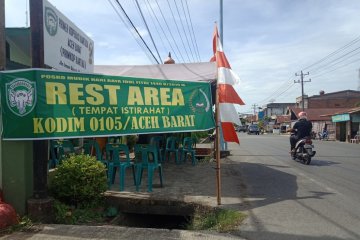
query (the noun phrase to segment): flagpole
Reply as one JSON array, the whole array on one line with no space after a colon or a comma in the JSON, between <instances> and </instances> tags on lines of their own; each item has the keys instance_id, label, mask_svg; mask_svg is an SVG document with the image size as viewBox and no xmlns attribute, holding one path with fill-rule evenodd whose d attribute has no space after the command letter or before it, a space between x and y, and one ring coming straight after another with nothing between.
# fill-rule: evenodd
<instances>
[{"instance_id":1,"label":"flagpole","mask_svg":"<svg viewBox=\"0 0 360 240\"><path fill-rule=\"evenodd\" d=\"M220 124L219 97L219 91L218 82L216 85L216 100L215 104L216 116L216 169L217 197L217 204L221 206L221 173L220 154L220 150L221 152L220 145L220 136L221 138L220 129ZM220 0L220 34L219 39L222 45L222 18L223 4L222 0ZM218 80L218 70L217 72L217 82ZM218 57L217 60L218 62Z\"/></svg>"},{"instance_id":2,"label":"flagpole","mask_svg":"<svg viewBox=\"0 0 360 240\"><path fill-rule=\"evenodd\" d=\"M233 88L236 82L237 78L233 76L230 65L227 60L222 47L222 37L223 7L223 0L220 0L220 16L221 36L219 36L218 29L215 22L215 28L213 42L214 57L211 58L211 61L216 60L217 64L216 90L215 103L216 132L215 149L216 166L217 200L218 205L221 205L221 166L220 162L221 150L220 145L222 140L221 133L223 133L225 142L235 142L239 144L239 140L232 123L239 123L238 115L234 116L225 112L220 112L220 103L228 103L244 105L244 103ZM224 74L219 75L220 67L222 72L223 73L228 73L227 78ZM234 106L231 106L235 109L228 108L232 113L236 111ZM226 96L226 91L229 91L230 96ZM224 127L227 131L224 132Z\"/></svg>"}]
</instances>

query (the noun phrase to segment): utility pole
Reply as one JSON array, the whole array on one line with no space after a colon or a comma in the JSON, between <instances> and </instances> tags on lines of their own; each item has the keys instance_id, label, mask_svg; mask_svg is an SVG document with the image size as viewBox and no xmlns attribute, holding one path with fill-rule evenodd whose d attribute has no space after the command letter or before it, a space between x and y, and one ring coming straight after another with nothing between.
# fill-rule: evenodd
<instances>
[{"instance_id":1,"label":"utility pole","mask_svg":"<svg viewBox=\"0 0 360 240\"><path fill-rule=\"evenodd\" d=\"M53 215L53 199L48 196L47 189L47 176L48 170L47 166L48 158L48 140L33 140L33 197L28 200L27 209L28 207L28 215L33 219L44 222L51 222ZM43 26L43 0L29 0L30 12L31 45L32 68L45 68L44 59L44 49Z\"/></svg>"},{"instance_id":2,"label":"utility pole","mask_svg":"<svg viewBox=\"0 0 360 240\"><path fill-rule=\"evenodd\" d=\"M311 79L310 79L306 81L304 81L304 76L309 75L309 72L308 72L304 74L302 70L300 74L296 73L295 72L295 76L300 76L300 80L294 80L294 83L301 83L301 89L302 105L302 111L304 111L304 82L311 82Z\"/></svg>"},{"instance_id":3,"label":"utility pole","mask_svg":"<svg viewBox=\"0 0 360 240\"><path fill-rule=\"evenodd\" d=\"M5 0L0 0L0 71L1 71L6 69L6 49L5 25ZM2 160L3 152L3 142L0 138L0 174L2 174L2 166L3 158ZM0 186L3 187L2 177L0 177ZM2 126L2 120L0 117L0 126ZM0 106L1 108L1 104Z\"/></svg>"},{"instance_id":4,"label":"utility pole","mask_svg":"<svg viewBox=\"0 0 360 240\"><path fill-rule=\"evenodd\" d=\"M253 111L254 115L253 113L255 120L256 118L256 109L258 105L257 104L253 104L252 106L254 113ZM253 124L253 121L252 122Z\"/></svg>"},{"instance_id":5,"label":"utility pole","mask_svg":"<svg viewBox=\"0 0 360 240\"><path fill-rule=\"evenodd\" d=\"M258 105L257 104L253 104L252 107L254 111L254 115L256 115L256 109Z\"/></svg>"},{"instance_id":6,"label":"utility pole","mask_svg":"<svg viewBox=\"0 0 360 240\"><path fill-rule=\"evenodd\" d=\"M219 8L220 12L219 17L219 37L222 48L224 49L223 40L223 0L220 0L219 3L220 4ZM224 141L223 135L223 131L221 127L220 128L220 149L226 151L228 150L228 145L226 141ZM222 201L218 201L219 203ZM220 122L219 124L221 125Z\"/></svg>"}]
</instances>

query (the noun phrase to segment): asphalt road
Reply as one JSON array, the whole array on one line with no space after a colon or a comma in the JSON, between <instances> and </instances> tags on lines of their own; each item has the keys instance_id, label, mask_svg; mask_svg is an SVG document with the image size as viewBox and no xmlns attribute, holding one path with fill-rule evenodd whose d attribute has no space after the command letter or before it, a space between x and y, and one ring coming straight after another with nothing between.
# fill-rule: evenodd
<instances>
[{"instance_id":1,"label":"asphalt road","mask_svg":"<svg viewBox=\"0 0 360 240\"><path fill-rule=\"evenodd\" d=\"M244 185L244 191L243 196L245 203L242 210L247 211L249 216L240 230L239 236L249 239L261 240L302 239L319 240L360 239L360 144L354 144L338 142L330 142L315 140L314 142L317 153L309 166L290 159L289 152L289 143L288 136L270 135L250 135L239 133L241 146L230 145L232 160L241 163L236 165L241 174Z\"/></svg>"}]
</instances>

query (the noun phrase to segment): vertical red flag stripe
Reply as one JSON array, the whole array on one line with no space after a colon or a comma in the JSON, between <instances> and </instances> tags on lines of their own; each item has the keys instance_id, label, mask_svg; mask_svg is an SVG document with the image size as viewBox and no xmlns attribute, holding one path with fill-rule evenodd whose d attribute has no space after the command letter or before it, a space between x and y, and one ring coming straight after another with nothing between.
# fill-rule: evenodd
<instances>
[{"instance_id":1,"label":"vertical red flag stripe","mask_svg":"<svg viewBox=\"0 0 360 240\"><path fill-rule=\"evenodd\" d=\"M219 51L216 54L217 67L219 67L217 68L223 67L231 69L230 65L224 53Z\"/></svg>"},{"instance_id":2,"label":"vertical red flag stripe","mask_svg":"<svg viewBox=\"0 0 360 240\"><path fill-rule=\"evenodd\" d=\"M236 132L234 126L232 122L221 122L221 126L222 126L224 140L227 142L235 142L239 144L240 143Z\"/></svg>"},{"instance_id":3,"label":"vertical red flag stripe","mask_svg":"<svg viewBox=\"0 0 360 240\"><path fill-rule=\"evenodd\" d=\"M226 84L218 84L218 88L219 100L220 103L232 103L241 105L245 105L244 103L235 90L232 85Z\"/></svg>"},{"instance_id":4,"label":"vertical red flag stripe","mask_svg":"<svg viewBox=\"0 0 360 240\"><path fill-rule=\"evenodd\" d=\"M223 132L224 141L229 142L235 142L239 144L239 140L236 132L234 128L234 122L239 123L238 115L235 109L235 107L226 109L225 105L237 104L244 105L244 103L239 96L233 87L232 84L236 83L238 78L232 71L229 63L223 51L221 43L219 37L217 27L216 25L213 38L213 47L214 55L210 61L216 61L218 69L218 82L217 80L218 88L219 107L218 111L223 112L222 116L220 118L221 125Z\"/></svg>"}]
</instances>

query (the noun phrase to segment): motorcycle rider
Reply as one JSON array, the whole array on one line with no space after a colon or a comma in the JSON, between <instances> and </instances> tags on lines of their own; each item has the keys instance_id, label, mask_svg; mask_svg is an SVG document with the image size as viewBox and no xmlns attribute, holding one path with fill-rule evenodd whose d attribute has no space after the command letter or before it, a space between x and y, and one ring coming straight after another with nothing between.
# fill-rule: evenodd
<instances>
[{"instance_id":1,"label":"motorcycle rider","mask_svg":"<svg viewBox=\"0 0 360 240\"><path fill-rule=\"evenodd\" d=\"M324 127L322 132L319 134L319 138L320 140L325 139L329 138L328 137L328 132L326 128Z\"/></svg>"},{"instance_id":2,"label":"motorcycle rider","mask_svg":"<svg viewBox=\"0 0 360 240\"><path fill-rule=\"evenodd\" d=\"M298 140L311 135L312 128L312 124L311 121L307 120L307 116L306 112L303 112L303 111L298 114L299 119L294 125L292 129L289 130L293 133L295 134L291 134L290 138L291 152L290 151L291 155L295 150L295 146Z\"/></svg>"}]
</instances>

